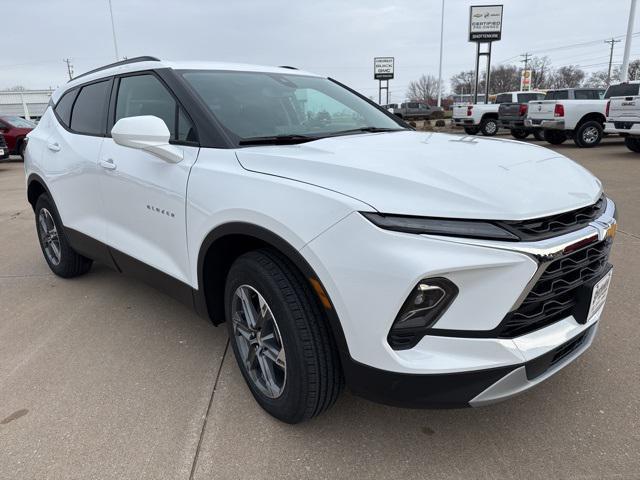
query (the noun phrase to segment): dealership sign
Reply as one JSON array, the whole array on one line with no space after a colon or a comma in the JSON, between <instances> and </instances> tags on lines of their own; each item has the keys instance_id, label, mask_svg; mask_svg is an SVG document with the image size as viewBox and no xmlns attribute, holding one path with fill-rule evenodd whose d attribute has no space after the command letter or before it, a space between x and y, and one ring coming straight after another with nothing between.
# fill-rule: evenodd
<instances>
[{"instance_id":1,"label":"dealership sign","mask_svg":"<svg viewBox=\"0 0 640 480\"><path fill-rule=\"evenodd\" d=\"M374 79L379 80L388 80L394 78L394 57L374 57Z\"/></svg>"},{"instance_id":2,"label":"dealership sign","mask_svg":"<svg viewBox=\"0 0 640 480\"><path fill-rule=\"evenodd\" d=\"M482 6L471 6L470 11L469 41L478 42L489 42L501 39L503 9L503 5L484 5Z\"/></svg>"}]
</instances>

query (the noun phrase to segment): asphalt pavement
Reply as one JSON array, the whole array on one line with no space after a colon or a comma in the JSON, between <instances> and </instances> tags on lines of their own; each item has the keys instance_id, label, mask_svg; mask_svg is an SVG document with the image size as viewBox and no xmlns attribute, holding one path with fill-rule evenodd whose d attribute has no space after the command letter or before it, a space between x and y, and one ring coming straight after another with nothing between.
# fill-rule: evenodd
<instances>
[{"instance_id":1,"label":"asphalt pavement","mask_svg":"<svg viewBox=\"0 0 640 480\"><path fill-rule=\"evenodd\" d=\"M143 284L98 265L83 277L67 281L51 275L39 249L31 207L26 203L22 162L0 162L0 479L251 479L255 478L328 479L383 478L410 479L640 479L640 155L629 152L619 138L608 138L596 149L577 149L572 142L553 148L579 162L603 180L607 193L616 200L622 215L612 255L613 281L597 338L586 353L555 376L525 394L503 403L478 409L446 410L407 410L376 405L345 392L329 412L305 424L294 426L281 423L264 413L253 400L227 347L227 329L214 327L179 303Z\"/></svg>"}]
</instances>

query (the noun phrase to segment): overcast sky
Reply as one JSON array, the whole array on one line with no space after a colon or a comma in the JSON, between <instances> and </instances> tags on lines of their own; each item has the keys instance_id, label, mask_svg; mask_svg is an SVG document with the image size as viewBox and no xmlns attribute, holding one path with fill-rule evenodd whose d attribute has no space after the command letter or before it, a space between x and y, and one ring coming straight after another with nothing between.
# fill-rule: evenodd
<instances>
[{"instance_id":1,"label":"overcast sky","mask_svg":"<svg viewBox=\"0 0 640 480\"><path fill-rule=\"evenodd\" d=\"M408 82L424 73L437 75L441 0L112 0L120 56L152 55L171 60L216 60L294 66L333 77L368 95L377 95L377 82L372 79L373 56L395 56L397 77L391 81L392 101L403 100ZM22 84L28 88L57 87L68 79L63 58L71 57L76 74L115 60L107 0L28 0L9 4L3 7L3 47L0 51L0 89ZM516 62L525 51L548 56L556 66L579 63L588 71L606 69L609 51L604 39L623 35L626 31L630 0L504 0L503 39L493 45L493 65L506 61ZM445 20L443 78L448 90L451 75L474 66L475 45L467 41L469 5L501 3L497 1L445 0ZM614 63L621 63L624 41L616 44ZM631 57L640 57L640 36L636 36ZM591 41L595 43L565 48L558 48ZM640 31L637 20L633 31Z\"/></svg>"}]
</instances>

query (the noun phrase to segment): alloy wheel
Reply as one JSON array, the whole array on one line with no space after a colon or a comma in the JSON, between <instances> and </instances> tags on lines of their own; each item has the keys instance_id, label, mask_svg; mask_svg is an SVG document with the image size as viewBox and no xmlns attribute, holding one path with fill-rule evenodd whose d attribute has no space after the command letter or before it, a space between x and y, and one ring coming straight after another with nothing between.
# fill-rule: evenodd
<instances>
[{"instance_id":1,"label":"alloy wheel","mask_svg":"<svg viewBox=\"0 0 640 480\"><path fill-rule=\"evenodd\" d=\"M588 144L591 144L596 142L599 136L599 132L597 128L593 127L589 127L584 130L584 131L582 135L583 141Z\"/></svg>"},{"instance_id":2,"label":"alloy wheel","mask_svg":"<svg viewBox=\"0 0 640 480\"><path fill-rule=\"evenodd\" d=\"M42 208L38 216L39 233L45 254L50 263L54 265L59 265L61 260L61 246L58 231L53 217L48 209Z\"/></svg>"},{"instance_id":3,"label":"alloy wheel","mask_svg":"<svg viewBox=\"0 0 640 480\"><path fill-rule=\"evenodd\" d=\"M233 330L233 340L236 344L240 357L253 384L261 393L270 398L278 398L283 392L286 382L286 356L279 329L275 318L269 306L263 296L254 288L248 285L242 285L235 290L231 307Z\"/></svg>"}]
</instances>

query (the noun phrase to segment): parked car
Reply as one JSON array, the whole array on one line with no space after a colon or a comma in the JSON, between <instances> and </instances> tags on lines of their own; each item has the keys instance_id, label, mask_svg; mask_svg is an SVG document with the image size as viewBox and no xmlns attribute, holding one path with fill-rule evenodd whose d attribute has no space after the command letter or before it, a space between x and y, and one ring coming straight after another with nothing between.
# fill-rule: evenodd
<instances>
[{"instance_id":1,"label":"parked car","mask_svg":"<svg viewBox=\"0 0 640 480\"><path fill-rule=\"evenodd\" d=\"M3 135L0 132L0 160L3 160L9 158L10 154L9 153L9 149L7 145Z\"/></svg>"},{"instance_id":2,"label":"parked car","mask_svg":"<svg viewBox=\"0 0 640 480\"><path fill-rule=\"evenodd\" d=\"M545 92L528 92L516 94L516 102L505 102L499 104L498 117L500 127L508 129L513 137L517 139L523 139L529 136L532 132L538 140L543 140L541 133L535 129L531 129L524 126L524 122L528 108L528 102L532 100L541 100L545 98Z\"/></svg>"},{"instance_id":3,"label":"parked car","mask_svg":"<svg viewBox=\"0 0 640 480\"><path fill-rule=\"evenodd\" d=\"M603 96L602 89L561 89L548 92L545 100L530 102L525 123L525 127L533 129L542 129L544 138L548 142L555 145L561 144L571 137L578 147L588 148L598 145L603 137L606 101L602 98L608 98L618 86L612 85Z\"/></svg>"},{"instance_id":4,"label":"parked car","mask_svg":"<svg viewBox=\"0 0 640 480\"><path fill-rule=\"evenodd\" d=\"M25 144L24 140L29 132L37 125L35 123L18 116L10 115L0 115L0 132L4 136L11 155L19 155L23 157L23 155Z\"/></svg>"},{"instance_id":5,"label":"parked car","mask_svg":"<svg viewBox=\"0 0 640 480\"><path fill-rule=\"evenodd\" d=\"M620 84L610 97L605 109L605 114L607 118L605 124L605 132L612 134L619 134L624 137L625 144L630 151L640 153L640 94L639 96L640 83L635 82Z\"/></svg>"},{"instance_id":6,"label":"parked car","mask_svg":"<svg viewBox=\"0 0 640 480\"><path fill-rule=\"evenodd\" d=\"M406 121L410 121L429 120L443 118L444 114L442 107L437 107L417 102L407 102L401 104L400 107L392 109L394 114Z\"/></svg>"},{"instance_id":7,"label":"parked car","mask_svg":"<svg viewBox=\"0 0 640 480\"><path fill-rule=\"evenodd\" d=\"M416 407L480 406L508 398L543 382L587 350L596 334L612 273L608 259L616 223L614 202L603 194L602 184L588 171L562 155L537 146L416 131L368 99L328 78L286 68L219 63L167 62L139 56L80 75L56 91L39 125L30 133L25 155L27 197L35 213L36 229L45 261L55 274L68 279L88 272L94 260L148 281L186 303L215 324L227 323L230 345L250 391L265 411L290 424L313 417L333 405L345 382L354 393L383 403ZM321 125L307 122L320 110L342 120Z\"/></svg>"},{"instance_id":8,"label":"parked car","mask_svg":"<svg viewBox=\"0 0 640 480\"><path fill-rule=\"evenodd\" d=\"M467 105L458 105L454 106L452 116L452 122L455 127L463 127L466 133L473 136L479 132L486 136L495 136L499 130L499 107L501 103L507 103L518 102L518 94L527 93L529 92L507 92L496 95L494 103Z\"/></svg>"}]
</instances>

